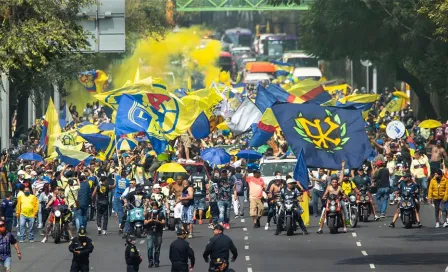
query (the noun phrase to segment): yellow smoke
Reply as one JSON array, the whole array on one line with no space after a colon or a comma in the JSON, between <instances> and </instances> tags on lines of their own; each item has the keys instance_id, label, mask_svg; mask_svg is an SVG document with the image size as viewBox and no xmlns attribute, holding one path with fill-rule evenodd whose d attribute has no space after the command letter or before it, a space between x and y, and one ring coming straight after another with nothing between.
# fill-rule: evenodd
<instances>
[{"instance_id":1,"label":"yellow smoke","mask_svg":"<svg viewBox=\"0 0 448 272\"><path fill-rule=\"evenodd\" d=\"M205 77L204 84L208 87L213 81L218 79L220 70L217 66L219 55L221 49L220 42L215 40L203 40L206 31L197 27L185 29L181 29L177 32L168 33L164 39L158 41L150 38L145 39L138 42L132 55L113 69L113 78L114 86L122 86L129 80L133 79L139 66L141 79L151 76L165 79L171 88L186 87L188 78L194 71L203 73ZM171 84L170 76L166 73L173 73L177 84Z\"/></svg>"}]
</instances>

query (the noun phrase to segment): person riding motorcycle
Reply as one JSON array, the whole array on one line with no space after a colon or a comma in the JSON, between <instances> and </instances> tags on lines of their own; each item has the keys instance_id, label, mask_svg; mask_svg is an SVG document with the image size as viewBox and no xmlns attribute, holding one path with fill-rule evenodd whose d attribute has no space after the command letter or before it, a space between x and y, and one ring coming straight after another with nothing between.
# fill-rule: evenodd
<instances>
[{"instance_id":1,"label":"person riding motorcycle","mask_svg":"<svg viewBox=\"0 0 448 272\"><path fill-rule=\"evenodd\" d=\"M305 235L308 235L308 232L301 216L301 213L303 213L303 210L299 204L298 199L300 197L300 193L298 189L296 187L297 182L293 179L291 178L287 180L287 186L281 190L281 199L284 204L285 199L286 200L293 200L296 214L296 218L299 225ZM278 216L277 229L275 233L275 235L279 235L281 233L282 229L282 223L284 219L284 216L279 214Z\"/></svg>"},{"instance_id":2,"label":"person riding motorcycle","mask_svg":"<svg viewBox=\"0 0 448 272\"><path fill-rule=\"evenodd\" d=\"M268 230L270 225L271 220L277 212L276 209L276 203L281 200L281 189L283 188L282 179L280 175L276 175L278 176L275 176L274 183L269 186L267 191L266 192L268 196L268 215L267 222L264 230ZM274 223L277 224L276 219L274 219Z\"/></svg>"},{"instance_id":3,"label":"person riding motorcycle","mask_svg":"<svg viewBox=\"0 0 448 272\"><path fill-rule=\"evenodd\" d=\"M338 179L335 175L331 178L331 182L330 184L326 189L323 195L322 200L326 200L328 195L333 194L340 198L343 196L342 188L341 187L338 183ZM320 224L319 228L317 232L318 234L322 234L323 233L322 229L325 222L325 216L327 215L323 211L320 220ZM344 213L341 213L342 218L343 222L345 222L345 218ZM344 227L344 232L348 231L347 230L345 224ZM322 210L325 211L325 209Z\"/></svg>"},{"instance_id":4,"label":"person riding motorcycle","mask_svg":"<svg viewBox=\"0 0 448 272\"><path fill-rule=\"evenodd\" d=\"M356 200L358 201L360 193L354 182L350 180L350 176L348 171L344 172L344 162L343 165L343 175L341 175L342 180L340 182L341 188L343 193L343 197L341 200L341 204L343 208L345 220L345 225L350 225L350 222L348 214L348 210L349 196L354 193L356 194Z\"/></svg>"},{"instance_id":5,"label":"person riding motorcycle","mask_svg":"<svg viewBox=\"0 0 448 272\"><path fill-rule=\"evenodd\" d=\"M371 186L371 182L369 177L365 172L363 166L362 166L358 168L358 174L353 180L360 192L360 193L365 192L368 197L370 201L370 209L373 215L374 215L375 221L379 221L380 217L376 215L375 207L375 203L368 188Z\"/></svg>"},{"instance_id":6,"label":"person riding motorcycle","mask_svg":"<svg viewBox=\"0 0 448 272\"><path fill-rule=\"evenodd\" d=\"M413 200L415 204L414 210L415 209L417 223L417 227L422 227L422 224L420 223L419 208L419 203L418 205L419 200L418 193L419 195L418 186L413 180L411 173L407 172L406 172L402 178L400 179L399 188L401 195L405 195L403 194L410 195L413 199ZM389 227L393 228L395 227L395 223L399 217L401 204L403 200L402 198L399 203L396 211L394 215L393 220L390 224Z\"/></svg>"},{"instance_id":7,"label":"person riding motorcycle","mask_svg":"<svg viewBox=\"0 0 448 272\"><path fill-rule=\"evenodd\" d=\"M53 227L54 213L54 212L58 206L62 205L66 205L65 202L65 198L61 191L59 187L56 187L53 191L53 196L50 197L46 206L45 209L51 209L50 214L47 221L46 230L44 237L44 239L40 242L44 243L46 242L51 231ZM64 226L63 224L64 230L68 233L70 241L73 238L70 226L69 225L70 222L64 222Z\"/></svg>"},{"instance_id":8,"label":"person riding motorcycle","mask_svg":"<svg viewBox=\"0 0 448 272\"><path fill-rule=\"evenodd\" d=\"M221 224L216 224L214 227L214 237L212 237L207 245L203 254L204 261L208 263L210 256L210 261L209 272L213 272L217 270L215 269L216 265L216 261L221 260L225 260L228 265L229 261L229 250L233 255L230 261L234 262L238 256L238 251L230 237L223 234L224 228ZM229 271L227 266L225 269L220 271Z\"/></svg>"}]
</instances>

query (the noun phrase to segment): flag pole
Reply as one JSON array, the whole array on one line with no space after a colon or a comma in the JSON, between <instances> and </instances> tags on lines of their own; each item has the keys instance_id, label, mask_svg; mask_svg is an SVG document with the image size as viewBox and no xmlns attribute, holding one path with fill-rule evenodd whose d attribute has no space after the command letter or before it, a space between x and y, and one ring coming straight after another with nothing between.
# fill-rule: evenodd
<instances>
[{"instance_id":1,"label":"flag pole","mask_svg":"<svg viewBox=\"0 0 448 272\"><path fill-rule=\"evenodd\" d=\"M114 129L114 133L115 149L119 165L120 169L122 165L121 164L121 163L118 151L116 136L115 131L115 127Z\"/></svg>"}]
</instances>

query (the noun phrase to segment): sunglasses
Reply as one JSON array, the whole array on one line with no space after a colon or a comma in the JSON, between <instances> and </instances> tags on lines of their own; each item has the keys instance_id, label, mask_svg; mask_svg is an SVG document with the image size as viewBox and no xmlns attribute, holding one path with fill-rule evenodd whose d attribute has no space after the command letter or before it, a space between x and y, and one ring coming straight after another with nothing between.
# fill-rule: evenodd
<instances>
[{"instance_id":1,"label":"sunglasses","mask_svg":"<svg viewBox=\"0 0 448 272\"><path fill-rule=\"evenodd\" d=\"M131 185L135 185L137 183L130 183Z\"/></svg>"}]
</instances>

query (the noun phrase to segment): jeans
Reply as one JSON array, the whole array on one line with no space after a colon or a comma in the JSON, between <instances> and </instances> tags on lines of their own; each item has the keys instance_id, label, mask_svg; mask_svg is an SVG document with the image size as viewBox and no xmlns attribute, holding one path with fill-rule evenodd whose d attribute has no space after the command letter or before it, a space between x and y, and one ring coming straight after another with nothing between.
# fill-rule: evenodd
<instances>
[{"instance_id":1,"label":"jeans","mask_svg":"<svg viewBox=\"0 0 448 272\"><path fill-rule=\"evenodd\" d=\"M420 200L422 201L426 199L427 199L428 180L426 177L425 177L421 178L417 178L416 181L420 188Z\"/></svg>"},{"instance_id":2,"label":"jeans","mask_svg":"<svg viewBox=\"0 0 448 272\"><path fill-rule=\"evenodd\" d=\"M435 209L435 214L436 222L441 222L441 223L445 222L445 221L447 217L447 211L445 203L442 204L442 199L438 199L440 200L433 200L434 205ZM442 213L440 218L439 216L440 212Z\"/></svg>"},{"instance_id":3,"label":"jeans","mask_svg":"<svg viewBox=\"0 0 448 272\"><path fill-rule=\"evenodd\" d=\"M159 260L162 241L162 234L148 234L147 239L147 240L148 260L149 264L159 264L160 262L160 258Z\"/></svg>"},{"instance_id":4,"label":"jeans","mask_svg":"<svg viewBox=\"0 0 448 272\"><path fill-rule=\"evenodd\" d=\"M323 193L325 192L314 189L310 192L312 192L312 198L313 210L313 214L316 216L320 216L320 211L319 213L318 205L319 199L322 199Z\"/></svg>"},{"instance_id":5,"label":"jeans","mask_svg":"<svg viewBox=\"0 0 448 272\"><path fill-rule=\"evenodd\" d=\"M341 200L340 202L341 204L342 209L343 207L344 216L345 220L346 220L350 219L348 217L348 206L346 201Z\"/></svg>"},{"instance_id":6,"label":"jeans","mask_svg":"<svg viewBox=\"0 0 448 272\"><path fill-rule=\"evenodd\" d=\"M230 213L230 201L218 201L219 215L219 223L229 223Z\"/></svg>"},{"instance_id":7,"label":"jeans","mask_svg":"<svg viewBox=\"0 0 448 272\"><path fill-rule=\"evenodd\" d=\"M123 204L119 198L119 197L114 196L114 209L118 216L118 223L121 224L124 222L122 220L123 216Z\"/></svg>"},{"instance_id":8,"label":"jeans","mask_svg":"<svg viewBox=\"0 0 448 272\"><path fill-rule=\"evenodd\" d=\"M388 202L388 197L390 189L391 188L385 187L381 187L383 188L378 188L376 195L376 202L380 210L380 214L383 215L387 214L386 213Z\"/></svg>"},{"instance_id":9,"label":"jeans","mask_svg":"<svg viewBox=\"0 0 448 272\"><path fill-rule=\"evenodd\" d=\"M102 228L102 230L107 230L109 213L109 204L99 203L97 205L97 224L98 228Z\"/></svg>"},{"instance_id":10,"label":"jeans","mask_svg":"<svg viewBox=\"0 0 448 272\"><path fill-rule=\"evenodd\" d=\"M395 194L393 193L397 190L394 189L396 189L394 185L395 184L398 177L394 175L392 176L390 176L390 182L391 192L389 196L390 201L393 201L395 198Z\"/></svg>"},{"instance_id":11,"label":"jeans","mask_svg":"<svg viewBox=\"0 0 448 272\"><path fill-rule=\"evenodd\" d=\"M244 214L244 196L237 196L237 200L233 202L233 204L235 216L243 216Z\"/></svg>"},{"instance_id":12,"label":"jeans","mask_svg":"<svg viewBox=\"0 0 448 272\"><path fill-rule=\"evenodd\" d=\"M23 215L20 215L19 228L19 232L20 232L19 236L19 240L22 241L26 240L25 239L26 231L26 223L28 223L28 227L29 239L30 241L34 240L33 225L34 227L35 218L33 217L27 217Z\"/></svg>"},{"instance_id":13,"label":"jeans","mask_svg":"<svg viewBox=\"0 0 448 272\"><path fill-rule=\"evenodd\" d=\"M37 220L38 226L43 224L42 219L42 213L41 209L42 210L41 204L39 201L38 208L38 213Z\"/></svg>"},{"instance_id":14,"label":"jeans","mask_svg":"<svg viewBox=\"0 0 448 272\"><path fill-rule=\"evenodd\" d=\"M87 230L87 224L89 215L88 210L89 207L80 207L78 211L78 218L80 226L83 226L85 230L86 228Z\"/></svg>"},{"instance_id":15,"label":"jeans","mask_svg":"<svg viewBox=\"0 0 448 272\"><path fill-rule=\"evenodd\" d=\"M275 212L276 203L274 202L268 204L268 215L267 222L269 225L272 218L273 218L274 214L276 211Z\"/></svg>"},{"instance_id":16,"label":"jeans","mask_svg":"<svg viewBox=\"0 0 448 272\"><path fill-rule=\"evenodd\" d=\"M112 209L115 208L113 201L113 199L115 191L114 189L113 189L109 191L108 196L108 202L109 206L108 204L109 210L109 218L112 214Z\"/></svg>"},{"instance_id":17,"label":"jeans","mask_svg":"<svg viewBox=\"0 0 448 272\"><path fill-rule=\"evenodd\" d=\"M11 232L12 231L13 223L13 217L5 217L6 230L7 232Z\"/></svg>"},{"instance_id":18,"label":"jeans","mask_svg":"<svg viewBox=\"0 0 448 272\"><path fill-rule=\"evenodd\" d=\"M80 210L77 208L72 208L73 218L75 222L76 228L78 231L81 225L82 219L80 217Z\"/></svg>"}]
</instances>

